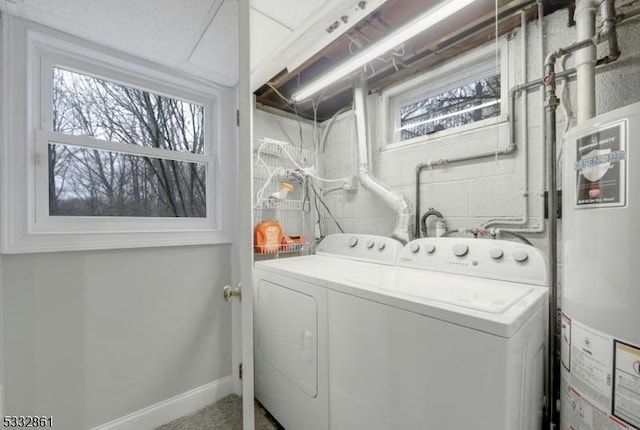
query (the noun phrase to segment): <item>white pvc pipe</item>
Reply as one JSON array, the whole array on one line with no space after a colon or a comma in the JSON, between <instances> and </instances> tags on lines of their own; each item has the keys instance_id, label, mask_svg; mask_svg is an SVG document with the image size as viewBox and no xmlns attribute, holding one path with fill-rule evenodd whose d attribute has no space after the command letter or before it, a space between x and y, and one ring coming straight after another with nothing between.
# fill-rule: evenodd
<instances>
[{"instance_id":1,"label":"white pvc pipe","mask_svg":"<svg viewBox=\"0 0 640 430\"><path fill-rule=\"evenodd\" d=\"M528 145L528 102L527 91L524 91L521 96L521 125L521 142L520 146L523 154L523 225L527 225L528 221L529 201L529 168ZM521 58L522 76L522 84L528 82L527 77L528 66L527 57L527 15L525 10L520 10L521 26L521 31L522 35L521 40L522 60Z\"/></svg>"},{"instance_id":2,"label":"white pvc pipe","mask_svg":"<svg viewBox=\"0 0 640 430\"><path fill-rule=\"evenodd\" d=\"M595 116L595 76L596 50L595 46L590 46L576 51L575 58L575 65L577 72L577 124L587 121ZM576 40L581 41L594 38L595 34L595 17L597 5L593 0L576 0L576 6L574 17L576 24Z\"/></svg>"}]
</instances>

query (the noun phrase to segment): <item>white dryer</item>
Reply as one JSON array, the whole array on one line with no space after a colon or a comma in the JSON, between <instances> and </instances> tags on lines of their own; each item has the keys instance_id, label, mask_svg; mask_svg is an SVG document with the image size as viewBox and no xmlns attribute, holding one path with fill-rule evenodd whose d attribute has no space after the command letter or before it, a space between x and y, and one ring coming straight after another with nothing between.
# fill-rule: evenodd
<instances>
[{"instance_id":1,"label":"white dryer","mask_svg":"<svg viewBox=\"0 0 640 430\"><path fill-rule=\"evenodd\" d=\"M254 340L255 396L287 430L325 430L329 429L328 344L328 287L350 276L363 276L368 273L376 273L393 265L402 246L398 241L389 238L370 235L351 235L337 234L328 236L319 244L316 255L280 259L256 262L254 273Z\"/></svg>"},{"instance_id":2,"label":"white dryer","mask_svg":"<svg viewBox=\"0 0 640 430\"><path fill-rule=\"evenodd\" d=\"M340 283L333 283L328 296L329 316L330 430L407 430L426 429L449 430L540 430L543 399L546 327L547 273L544 256L534 247L508 241L449 238L426 238L413 241L402 249L395 269L351 274Z\"/></svg>"}]
</instances>

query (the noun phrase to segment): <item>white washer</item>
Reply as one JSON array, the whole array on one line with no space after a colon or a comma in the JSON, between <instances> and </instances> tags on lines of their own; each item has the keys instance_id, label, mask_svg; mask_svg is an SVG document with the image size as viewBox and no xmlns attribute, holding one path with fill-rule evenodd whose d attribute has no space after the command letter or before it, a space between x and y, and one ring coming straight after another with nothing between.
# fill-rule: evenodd
<instances>
[{"instance_id":1,"label":"white washer","mask_svg":"<svg viewBox=\"0 0 640 430\"><path fill-rule=\"evenodd\" d=\"M325 430L329 429L328 368L328 328L327 313L328 287L351 276L363 276L368 273L377 273L393 265L402 245L393 239L370 235L349 235L337 234L326 237L319 245L315 255L256 262L254 273L254 338L255 396L287 430Z\"/></svg>"},{"instance_id":2,"label":"white washer","mask_svg":"<svg viewBox=\"0 0 640 430\"><path fill-rule=\"evenodd\" d=\"M401 251L396 268L383 271L350 274L342 283L332 283L328 299L329 314L330 430L413 430L417 429L476 430L537 430L541 428L544 378L547 287L547 272L544 256L532 247L509 241L449 238L423 238L409 243Z\"/></svg>"}]
</instances>

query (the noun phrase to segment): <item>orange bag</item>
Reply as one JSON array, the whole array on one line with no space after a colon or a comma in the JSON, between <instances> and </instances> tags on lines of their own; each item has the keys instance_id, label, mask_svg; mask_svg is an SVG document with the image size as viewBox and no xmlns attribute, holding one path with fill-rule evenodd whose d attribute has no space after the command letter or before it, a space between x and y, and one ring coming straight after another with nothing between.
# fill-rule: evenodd
<instances>
[{"instance_id":1,"label":"orange bag","mask_svg":"<svg viewBox=\"0 0 640 430\"><path fill-rule=\"evenodd\" d=\"M273 254L278 252L283 238L282 229L278 223L274 221L262 221L255 226L254 231L254 247L255 251L261 254Z\"/></svg>"}]
</instances>

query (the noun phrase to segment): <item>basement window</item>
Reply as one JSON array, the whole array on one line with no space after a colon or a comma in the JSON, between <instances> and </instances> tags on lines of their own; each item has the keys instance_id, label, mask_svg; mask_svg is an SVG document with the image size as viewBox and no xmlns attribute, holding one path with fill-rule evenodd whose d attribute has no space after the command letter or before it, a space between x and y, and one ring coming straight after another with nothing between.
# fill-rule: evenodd
<instances>
[{"instance_id":1,"label":"basement window","mask_svg":"<svg viewBox=\"0 0 640 430\"><path fill-rule=\"evenodd\" d=\"M14 17L8 17L3 29L3 49L10 60L3 63L3 89L8 96L3 101L3 122L7 127L3 136L2 251L11 253L219 243L228 243L231 239L230 217L231 187L224 187L223 180L231 181L231 163L223 164L219 155L229 142L222 142L222 136L233 139L233 129L222 134L221 112L224 104L233 107L232 95L213 86L180 74L26 22Z\"/></svg>"},{"instance_id":2,"label":"basement window","mask_svg":"<svg viewBox=\"0 0 640 430\"><path fill-rule=\"evenodd\" d=\"M505 68L500 61L500 50L497 61L495 45L482 48L454 60L438 68L408 82L403 83L383 93L383 105L386 110L387 147L391 148L424 141L458 132L492 124L505 119L506 85L502 83L507 75ZM507 44L501 43L505 50Z\"/></svg>"}]
</instances>

